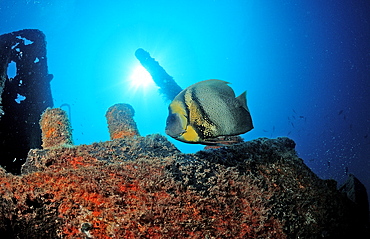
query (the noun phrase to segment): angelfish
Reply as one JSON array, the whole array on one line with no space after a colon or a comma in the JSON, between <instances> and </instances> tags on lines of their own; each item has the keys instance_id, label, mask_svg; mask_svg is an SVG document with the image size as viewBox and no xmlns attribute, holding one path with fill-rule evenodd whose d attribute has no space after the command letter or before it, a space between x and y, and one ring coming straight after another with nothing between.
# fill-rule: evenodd
<instances>
[{"instance_id":1,"label":"angelfish","mask_svg":"<svg viewBox=\"0 0 370 239\"><path fill-rule=\"evenodd\" d=\"M169 113L166 124L166 134L180 141L188 143L213 144L217 144L217 137L222 136L231 136L245 133L253 129L253 125L249 109L248 110L246 99L246 92L243 92L240 96L236 97L232 88L228 86L229 82L212 79L210 80L202 81L192 85L181 91L173 100L169 106Z\"/></svg>"}]
</instances>

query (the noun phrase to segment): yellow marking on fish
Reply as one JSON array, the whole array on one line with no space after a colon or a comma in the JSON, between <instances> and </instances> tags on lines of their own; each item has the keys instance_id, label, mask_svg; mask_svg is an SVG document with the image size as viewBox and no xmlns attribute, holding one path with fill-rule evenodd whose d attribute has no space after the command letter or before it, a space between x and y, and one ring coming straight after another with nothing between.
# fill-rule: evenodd
<instances>
[{"instance_id":1,"label":"yellow marking on fish","mask_svg":"<svg viewBox=\"0 0 370 239\"><path fill-rule=\"evenodd\" d=\"M198 142L200 138L199 137L197 133L194 128L190 125L189 124L186 128L186 132L180 136L180 139L183 139L184 141L191 142Z\"/></svg>"},{"instance_id":2,"label":"yellow marking on fish","mask_svg":"<svg viewBox=\"0 0 370 239\"><path fill-rule=\"evenodd\" d=\"M183 105L180 101L173 101L170 105L170 106L172 113L177 113L181 115L186 115L186 112Z\"/></svg>"},{"instance_id":3,"label":"yellow marking on fish","mask_svg":"<svg viewBox=\"0 0 370 239\"><path fill-rule=\"evenodd\" d=\"M209 137L213 137L215 133L216 129L215 125L211 124L210 122L205 119L206 115L203 115L199 108L199 106L195 103L189 103L188 108L189 106L189 115L190 113L189 120L190 124L197 126L201 126L202 130L201 131L203 136Z\"/></svg>"},{"instance_id":4,"label":"yellow marking on fish","mask_svg":"<svg viewBox=\"0 0 370 239\"><path fill-rule=\"evenodd\" d=\"M181 121L181 125L184 130L185 130L188 122L187 122L188 120L186 116L186 112L184 108L182 103L179 101L173 101L170 105L171 113L180 115L179 116Z\"/></svg>"}]
</instances>

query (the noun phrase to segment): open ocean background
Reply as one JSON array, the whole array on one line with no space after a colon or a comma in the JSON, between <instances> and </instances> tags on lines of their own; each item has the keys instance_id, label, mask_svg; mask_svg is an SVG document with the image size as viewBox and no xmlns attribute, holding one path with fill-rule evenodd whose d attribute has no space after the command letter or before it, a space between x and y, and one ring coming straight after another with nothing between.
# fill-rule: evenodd
<instances>
[{"instance_id":1,"label":"open ocean background","mask_svg":"<svg viewBox=\"0 0 370 239\"><path fill-rule=\"evenodd\" d=\"M219 79L231 82L237 95L247 90L247 98L255 128L242 136L246 141L261 137L287 136L296 141L298 154L311 169L322 178L336 180L342 184L349 173L354 174L370 190L370 0L293 1L237 0L168 1L138 0L133 1L117 0L96 1L78 0L0 0L0 34L25 29L40 29L46 36L49 73L54 75L51 85L55 108L68 103L71 107L71 119L75 145L110 140L105 117L106 110L115 103L130 103L136 111L135 119L141 135L157 133L164 134L168 103L160 94L134 55L136 49L141 48L149 52L182 88L206 79ZM202 145L190 145L170 139L183 152L190 153L203 149ZM15 74L14 66L9 65L8 72L9 78Z\"/></svg>"}]
</instances>

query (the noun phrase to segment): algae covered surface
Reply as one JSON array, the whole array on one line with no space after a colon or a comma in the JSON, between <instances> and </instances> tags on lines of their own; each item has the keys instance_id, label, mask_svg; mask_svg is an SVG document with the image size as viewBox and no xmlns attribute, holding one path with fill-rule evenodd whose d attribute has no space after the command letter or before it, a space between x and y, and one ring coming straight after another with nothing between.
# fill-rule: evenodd
<instances>
[{"instance_id":1,"label":"algae covered surface","mask_svg":"<svg viewBox=\"0 0 370 239\"><path fill-rule=\"evenodd\" d=\"M364 235L366 223L357 220L355 204L337 190L335 182L319 179L296 155L294 141L288 138L267 139L262 138L225 147L200 151L194 154L183 154L163 136L157 134L144 137L138 136L87 145L31 150L19 176L8 174L2 171L0 175L1 192L0 205L0 232L10 238L337 238L341 235Z\"/></svg>"}]
</instances>

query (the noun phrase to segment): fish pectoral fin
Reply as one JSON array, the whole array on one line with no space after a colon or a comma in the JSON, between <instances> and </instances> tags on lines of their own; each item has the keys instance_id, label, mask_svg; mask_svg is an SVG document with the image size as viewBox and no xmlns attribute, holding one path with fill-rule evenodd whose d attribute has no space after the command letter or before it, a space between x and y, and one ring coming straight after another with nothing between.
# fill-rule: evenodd
<instances>
[{"instance_id":1,"label":"fish pectoral fin","mask_svg":"<svg viewBox=\"0 0 370 239\"><path fill-rule=\"evenodd\" d=\"M243 142L243 140L240 136L236 135L232 136L219 136L215 138L207 138L206 140L202 141L202 144L213 146L228 146Z\"/></svg>"}]
</instances>

